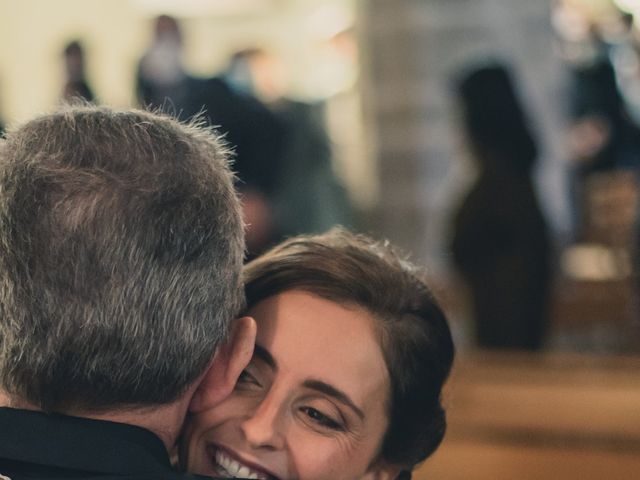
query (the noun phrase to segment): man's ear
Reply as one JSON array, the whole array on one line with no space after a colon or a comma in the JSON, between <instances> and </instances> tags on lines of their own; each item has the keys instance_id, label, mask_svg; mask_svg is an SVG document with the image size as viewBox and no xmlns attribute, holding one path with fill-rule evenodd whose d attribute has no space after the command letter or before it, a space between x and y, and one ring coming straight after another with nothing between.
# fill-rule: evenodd
<instances>
[{"instance_id":1,"label":"man's ear","mask_svg":"<svg viewBox=\"0 0 640 480\"><path fill-rule=\"evenodd\" d=\"M218 348L213 360L193 396L189 408L192 413L198 413L216 406L228 396L232 391L240 374L252 358L256 334L256 324L254 319L249 316L233 320L230 333L226 342Z\"/></svg>"}]
</instances>

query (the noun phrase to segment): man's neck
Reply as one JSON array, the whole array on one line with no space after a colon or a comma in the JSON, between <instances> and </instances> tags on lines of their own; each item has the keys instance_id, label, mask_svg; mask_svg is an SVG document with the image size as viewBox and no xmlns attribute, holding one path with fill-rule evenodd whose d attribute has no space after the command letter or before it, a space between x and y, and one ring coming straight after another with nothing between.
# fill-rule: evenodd
<instances>
[{"instance_id":1,"label":"man's neck","mask_svg":"<svg viewBox=\"0 0 640 480\"><path fill-rule=\"evenodd\" d=\"M81 417L114 422L137 426L150 431L160 438L164 444L168 452L171 453L174 447L184 422L188 406L188 402L177 401L173 403L165 405L97 413L89 412L66 412L67 414Z\"/></svg>"},{"instance_id":2,"label":"man's neck","mask_svg":"<svg viewBox=\"0 0 640 480\"><path fill-rule=\"evenodd\" d=\"M184 421L190 400L193 393L190 389L187 393L173 403L164 405L125 409L104 412L74 411L57 412L67 415L126 424L140 427L150 431L160 438L169 453L173 450ZM14 398L0 390L0 407L6 407L27 410L40 411L41 409L27 402Z\"/></svg>"},{"instance_id":3,"label":"man's neck","mask_svg":"<svg viewBox=\"0 0 640 480\"><path fill-rule=\"evenodd\" d=\"M26 410L39 411L40 409L34 405L26 401L20 400L8 394L0 388L0 407L5 407Z\"/></svg>"}]
</instances>

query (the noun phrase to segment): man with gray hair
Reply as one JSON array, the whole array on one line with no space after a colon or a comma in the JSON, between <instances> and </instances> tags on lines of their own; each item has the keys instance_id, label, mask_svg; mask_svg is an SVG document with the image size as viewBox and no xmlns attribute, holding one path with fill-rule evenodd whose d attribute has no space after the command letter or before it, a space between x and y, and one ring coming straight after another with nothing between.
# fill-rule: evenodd
<instances>
[{"instance_id":1,"label":"man with gray hair","mask_svg":"<svg viewBox=\"0 0 640 480\"><path fill-rule=\"evenodd\" d=\"M256 324L248 317L231 322L243 305L240 271L244 249L243 224L224 148L212 133L193 125L185 125L167 117L140 111L117 111L103 107L74 106L39 117L14 130L0 141L0 474L15 480L25 478L180 478L188 476L173 472L168 459L189 408L196 412L215 405L226 397L251 356Z\"/></svg>"}]
</instances>

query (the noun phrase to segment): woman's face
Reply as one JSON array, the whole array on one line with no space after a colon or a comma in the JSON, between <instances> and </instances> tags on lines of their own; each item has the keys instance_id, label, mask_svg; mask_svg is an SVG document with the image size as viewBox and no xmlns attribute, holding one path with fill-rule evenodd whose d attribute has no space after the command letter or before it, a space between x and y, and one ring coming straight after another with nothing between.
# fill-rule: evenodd
<instances>
[{"instance_id":1,"label":"woman's face","mask_svg":"<svg viewBox=\"0 0 640 480\"><path fill-rule=\"evenodd\" d=\"M348 308L302 291L289 291L261 301L248 313L257 320L258 331L253 359L240 377L232 394L218 406L192 417L185 436L184 458L189 471L212 476L270 479L325 479L384 478L397 470L376 461L388 423L386 407L390 394L390 384L384 358L374 330L374 320L364 309Z\"/></svg>"}]
</instances>

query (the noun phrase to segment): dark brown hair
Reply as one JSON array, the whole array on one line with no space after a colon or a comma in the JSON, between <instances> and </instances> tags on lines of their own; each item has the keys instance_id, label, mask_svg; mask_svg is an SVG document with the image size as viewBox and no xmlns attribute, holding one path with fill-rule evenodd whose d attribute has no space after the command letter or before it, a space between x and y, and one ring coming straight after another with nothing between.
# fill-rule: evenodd
<instances>
[{"instance_id":1,"label":"dark brown hair","mask_svg":"<svg viewBox=\"0 0 640 480\"><path fill-rule=\"evenodd\" d=\"M350 233L342 229L335 229L323 235L295 237L284 242L248 264L244 271L245 291L249 308L271 296L290 290L302 290L332 301L364 308L375 318L380 334L380 340L391 382L389 413L389 426L384 439L380 455L382 460L409 470L433 453L443 439L446 427L445 413L441 404L441 390L452 366L454 350L451 334L446 318L417 268L398 255L388 243L376 242L367 237Z\"/></svg>"}]
</instances>

